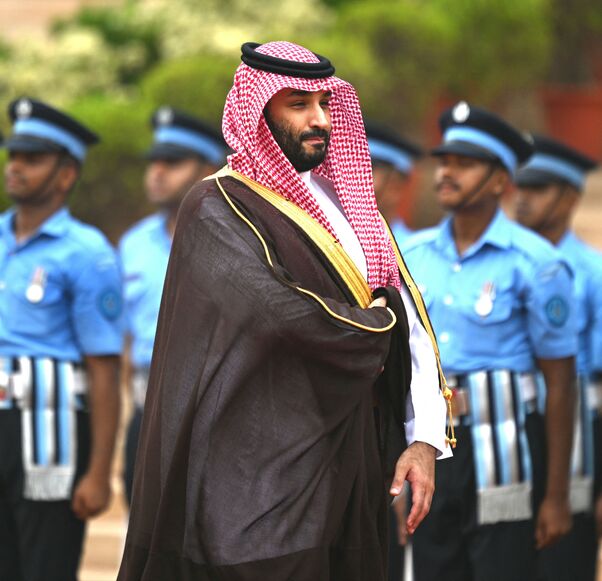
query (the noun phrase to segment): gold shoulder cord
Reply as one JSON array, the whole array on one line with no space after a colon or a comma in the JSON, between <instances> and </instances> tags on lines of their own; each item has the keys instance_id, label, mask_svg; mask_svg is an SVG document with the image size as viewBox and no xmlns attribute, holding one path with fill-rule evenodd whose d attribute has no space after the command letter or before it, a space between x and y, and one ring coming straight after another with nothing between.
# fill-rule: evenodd
<instances>
[{"instance_id":1,"label":"gold shoulder cord","mask_svg":"<svg viewBox=\"0 0 602 581\"><path fill-rule=\"evenodd\" d=\"M220 183L219 178L227 175L243 181L238 173L223 169L216 174L205 179L215 179L219 189L225 200L235 213L249 228L258 239L262 246L268 263L273 269L274 265L267 244L253 223L237 208ZM333 318L362 330L377 333L387 332L395 326L397 320L393 311L387 307L392 320L386 327L376 328L367 326L337 314L316 294L309 290L296 286L297 291L310 297L314 300ZM363 281L363 278L350 259L339 254L337 262L331 261L343 279L347 283L354 274ZM334 241L330 234L304 212L299 210L314 223L311 233L296 220L294 221L307 232L323 251L325 248L321 243L325 237L320 237L319 241L312 234L316 233L319 228ZM365 289L361 306L365 309L370 302L371 294L369 288L364 280ZM251 188L262 197L288 215L290 215L254 188ZM338 243L334 247L326 246L332 253L338 249L344 252ZM357 282L349 289L358 291L361 285ZM243 182L250 186L257 183L251 180ZM279 195L272 192L273 196L283 199ZM297 207L288 202L286 203L291 206Z\"/></svg>"},{"instance_id":2,"label":"gold shoulder cord","mask_svg":"<svg viewBox=\"0 0 602 581\"><path fill-rule=\"evenodd\" d=\"M457 443L453 421L453 416L451 404L453 393L447 385L445 377L442 368L439 349L429 316L421 294L415 283L399 250L393 235L386 221L381 217L392 244L401 276L411 295L422 324L430 338L435 354L439 375L440 385L442 394L446 401L449 419L446 438L448 444L455 448Z\"/></svg>"}]
</instances>

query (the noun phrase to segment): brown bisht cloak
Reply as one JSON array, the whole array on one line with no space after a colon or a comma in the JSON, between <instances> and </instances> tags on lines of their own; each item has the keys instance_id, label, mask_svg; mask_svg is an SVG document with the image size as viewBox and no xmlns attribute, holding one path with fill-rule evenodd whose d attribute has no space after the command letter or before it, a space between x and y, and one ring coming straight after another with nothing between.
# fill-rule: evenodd
<instances>
[{"instance_id":1,"label":"brown bisht cloak","mask_svg":"<svg viewBox=\"0 0 602 581\"><path fill-rule=\"evenodd\" d=\"M403 419L410 372L407 320L398 292L388 292L399 320L392 329L393 315L384 308L360 309L344 281L321 252L293 221L232 176L218 179L231 201L231 206L214 178L195 185L180 210L163 296L138 455L130 523L118 581L385 581L387 506L390 499L385 486L385 463L390 469L404 447ZM314 292L314 298L298 290L297 286ZM392 338L397 347L387 359Z\"/></svg>"}]
</instances>

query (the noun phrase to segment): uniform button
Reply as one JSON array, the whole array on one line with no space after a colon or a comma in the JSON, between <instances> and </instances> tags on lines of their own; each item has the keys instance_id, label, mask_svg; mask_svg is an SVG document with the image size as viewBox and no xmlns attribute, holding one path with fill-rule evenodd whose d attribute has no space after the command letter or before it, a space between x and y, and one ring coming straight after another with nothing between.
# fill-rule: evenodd
<instances>
[{"instance_id":1,"label":"uniform button","mask_svg":"<svg viewBox=\"0 0 602 581\"><path fill-rule=\"evenodd\" d=\"M453 272L459 272L462 270L462 266L461 263L457 262L453 264L452 267Z\"/></svg>"},{"instance_id":2,"label":"uniform button","mask_svg":"<svg viewBox=\"0 0 602 581\"><path fill-rule=\"evenodd\" d=\"M449 342L449 333L447 332L441 332L439 336L439 340L441 343L445 343Z\"/></svg>"},{"instance_id":3,"label":"uniform button","mask_svg":"<svg viewBox=\"0 0 602 581\"><path fill-rule=\"evenodd\" d=\"M443 299L444 304L447 306L448 306L452 305L454 301L453 296L448 294Z\"/></svg>"}]
</instances>

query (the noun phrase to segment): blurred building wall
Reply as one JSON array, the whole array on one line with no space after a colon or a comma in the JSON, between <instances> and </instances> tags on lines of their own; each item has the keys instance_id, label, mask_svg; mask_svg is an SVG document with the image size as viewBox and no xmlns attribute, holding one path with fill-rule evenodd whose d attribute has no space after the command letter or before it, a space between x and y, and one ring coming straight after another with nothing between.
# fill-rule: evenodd
<instances>
[{"instance_id":1,"label":"blurred building wall","mask_svg":"<svg viewBox=\"0 0 602 581\"><path fill-rule=\"evenodd\" d=\"M0 0L0 38L9 38L26 37L32 34L42 36L47 35L48 27L54 18L70 15L82 6L104 6L121 4L122 0Z\"/></svg>"}]
</instances>

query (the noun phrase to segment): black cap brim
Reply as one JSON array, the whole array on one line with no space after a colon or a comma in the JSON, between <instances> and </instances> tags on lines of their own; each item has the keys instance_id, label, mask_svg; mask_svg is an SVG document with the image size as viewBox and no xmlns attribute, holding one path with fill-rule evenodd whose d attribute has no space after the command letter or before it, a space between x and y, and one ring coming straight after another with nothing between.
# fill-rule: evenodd
<instances>
[{"instance_id":1,"label":"black cap brim","mask_svg":"<svg viewBox=\"0 0 602 581\"><path fill-rule=\"evenodd\" d=\"M476 145L462 141L449 141L435 148L431 152L431 156L440 156L450 154L463 156L490 161L499 161L498 157L490 151Z\"/></svg>"},{"instance_id":2,"label":"black cap brim","mask_svg":"<svg viewBox=\"0 0 602 581\"><path fill-rule=\"evenodd\" d=\"M519 187L542 187L550 184L565 183L566 181L556 174L544 170L529 168L525 168L517 172L515 179L515 185Z\"/></svg>"},{"instance_id":3,"label":"black cap brim","mask_svg":"<svg viewBox=\"0 0 602 581\"><path fill-rule=\"evenodd\" d=\"M202 156L197 152L191 149L169 143L155 143L144 155L145 159L150 161L163 160L179 160L189 158L202 158Z\"/></svg>"},{"instance_id":4,"label":"black cap brim","mask_svg":"<svg viewBox=\"0 0 602 581\"><path fill-rule=\"evenodd\" d=\"M66 149L61 145L51 141L32 136L24 135L13 135L8 138L4 144L4 146L7 150L16 152L35 153L59 153L66 152Z\"/></svg>"}]
</instances>

